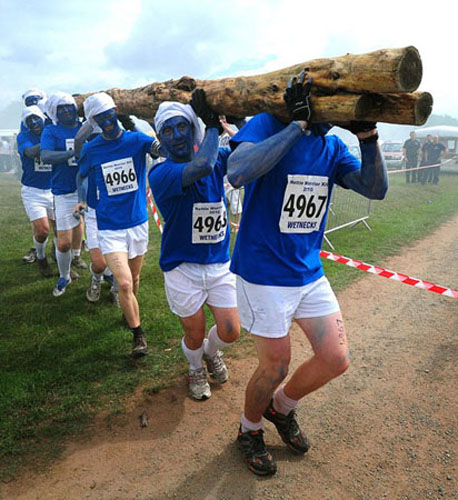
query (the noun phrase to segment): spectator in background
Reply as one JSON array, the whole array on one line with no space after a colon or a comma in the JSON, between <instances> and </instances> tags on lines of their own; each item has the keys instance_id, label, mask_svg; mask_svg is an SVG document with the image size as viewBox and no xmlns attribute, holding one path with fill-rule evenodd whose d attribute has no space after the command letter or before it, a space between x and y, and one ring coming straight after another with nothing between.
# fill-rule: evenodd
<instances>
[{"instance_id":1,"label":"spectator in background","mask_svg":"<svg viewBox=\"0 0 458 500\"><path fill-rule=\"evenodd\" d=\"M421 154L421 165L424 167L433 164L433 150L434 146L433 141L433 136L430 134L428 134L425 142L422 147ZM427 182L431 173L432 168L424 168L418 172L420 173L419 180L423 186Z\"/></svg>"},{"instance_id":2,"label":"spectator in background","mask_svg":"<svg viewBox=\"0 0 458 500\"><path fill-rule=\"evenodd\" d=\"M420 141L416 139L416 135L413 130L410 134L410 139L406 140L403 146L403 153L406 160L406 183L417 183L417 175L419 176L420 171L416 170L410 170L418 167L419 163L421 147Z\"/></svg>"},{"instance_id":3,"label":"spectator in background","mask_svg":"<svg viewBox=\"0 0 458 500\"><path fill-rule=\"evenodd\" d=\"M442 160L443 155L447 150L443 144L439 142L439 138L436 134L433 139L433 145L431 155L431 160L433 165L440 165ZM437 166L430 169L430 173L428 178L428 182L435 184L439 184L440 170L440 166Z\"/></svg>"},{"instance_id":4,"label":"spectator in background","mask_svg":"<svg viewBox=\"0 0 458 500\"><path fill-rule=\"evenodd\" d=\"M240 189L235 189L229 182L225 174L224 181L224 186L226 199L229 204L229 210L231 215L235 216L235 227L238 228L242 211L242 198ZM224 133L219 136L219 147L229 147L229 140L238 132L231 127L226 118L223 114L219 119ZM239 130L245 123L245 118L240 120L236 120L236 126Z\"/></svg>"}]
</instances>

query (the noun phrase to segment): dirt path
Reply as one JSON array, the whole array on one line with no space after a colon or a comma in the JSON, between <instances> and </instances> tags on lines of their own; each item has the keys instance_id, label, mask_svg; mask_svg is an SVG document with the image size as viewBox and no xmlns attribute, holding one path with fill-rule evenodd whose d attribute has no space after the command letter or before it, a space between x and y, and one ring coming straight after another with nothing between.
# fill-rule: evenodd
<instances>
[{"instance_id":1,"label":"dirt path","mask_svg":"<svg viewBox=\"0 0 458 500\"><path fill-rule=\"evenodd\" d=\"M255 366L254 356L228 359L231 380L221 388L214 387L212 399L199 404L186 397L185 381L180 379L169 389L147 399L139 392L130 401L129 411L109 430L102 415L97 421L90 441L69 443L63 456L46 474L23 478L0 487L0 499L60 499L258 499L412 499L458 498L458 301L371 275L364 275L359 281L339 295L350 341L353 363L345 375L306 399L298 411L300 421L311 439L312 448L305 457L294 457L284 446L270 423L266 424L266 441L278 464L278 475L269 479L255 477L246 469L234 444L246 381ZM429 237L385 263L388 268L454 288L458 288L458 217L441 227ZM293 328L295 364L311 350L299 331ZM145 410L149 417L149 427L140 428L138 417Z\"/></svg>"}]
</instances>

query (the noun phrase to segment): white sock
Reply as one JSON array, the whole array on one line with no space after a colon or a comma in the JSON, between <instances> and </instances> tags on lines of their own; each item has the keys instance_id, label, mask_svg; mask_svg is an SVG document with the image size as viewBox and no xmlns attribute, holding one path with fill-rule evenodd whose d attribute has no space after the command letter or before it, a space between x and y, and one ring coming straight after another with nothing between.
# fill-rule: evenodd
<instances>
[{"instance_id":1,"label":"white sock","mask_svg":"<svg viewBox=\"0 0 458 500\"><path fill-rule=\"evenodd\" d=\"M41 260L45 258L46 254L46 247L48 239L46 237L46 240L42 243L38 242L33 236L34 245L36 249L37 253L37 259Z\"/></svg>"},{"instance_id":2,"label":"white sock","mask_svg":"<svg viewBox=\"0 0 458 500\"><path fill-rule=\"evenodd\" d=\"M262 419L258 422L252 422L250 421L246 418L244 413L243 412L241 419L241 430L243 433L253 431L257 431L262 429L263 427L263 423Z\"/></svg>"},{"instance_id":3,"label":"white sock","mask_svg":"<svg viewBox=\"0 0 458 500\"><path fill-rule=\"evenodd\" d=\"M217 352L218 350L222 350L230 344L221 340L217 332L217 326L213 325L210 329L206 340L204 343L204 351L209 357L213 357Z\"/></svg>"},{"instance_id":4,"label":"white sock","mask_svg":"<svg viewBox=\"0 0 458 500\"><path fill-rule=\"evenodd\" d=\"M295 410L299 402L290 398L284 393L284 389L285 385L282 385L275 393L273 399L273 405L275 410L282 414L287 415L293 410Z\"/></svg>"},{"instance_id":5,"label":"white sock","mask_svg":"<svg viewBox=\"0 0 458 500\"><path fill-rule=\"evenodd\" d=\"M81 249L73 249L72 248L71 253L72 258L77 257L81 255Z\"/></svg>"},{"instance_id":6,"label":"white sock","mask_svg":"<svg viewBox=\"0 0 458 500\"><path fill-rule=\"evenodd\" d=\"M186 345L183 336L182 341L182 348L185 355L190 365L190 370L196 370L202 368L203 345L198 349L194 350L189 349Z\"/></svg>"},{"instance_id":7,"label":"white sock","mask_svg":"<svg viewBox=\"0 0 458 500\"><path fill-rule=\"evenodd\" d=\"M100 281L101 280L103 275L104 275L104 271L103 271L99 273L95 273L93 270L92 264L91 262L90 269L91 275L98 281Z\"/></svg>"},{"instance_id":8,"label":"white sock","mask_svg":"<svg viewBox=\"0 0 458 500\"><path fill-rule=\"evenodd\" d=\"M106 276L112 276L112 272L108 266L107 265L104 271L103 270L103 275Z\"/></svg>"},{"instance_id":9,"label":"white sock","mask_svg":"<svg viewBox=\"0 0 458 500\"><path fill-rule=\"evenodd\" d=\"M72 254L70 250L66 252L61 252L56 248L56 255L58 267L59 269L60 277L64 278L68 280L70 277L70 270L71 264Z\"/></svg>"}]
</instances>

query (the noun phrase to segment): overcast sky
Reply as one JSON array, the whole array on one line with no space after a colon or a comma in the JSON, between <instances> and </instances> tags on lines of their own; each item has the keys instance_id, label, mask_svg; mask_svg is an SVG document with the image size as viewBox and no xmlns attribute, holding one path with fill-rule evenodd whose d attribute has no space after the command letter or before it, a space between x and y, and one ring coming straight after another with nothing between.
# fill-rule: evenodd
<instances>
[{"instance_id":1,"label":"overcast sky","mask_svg":"<svg viewBox=\"0 0 458 500\"><path fill-rule=\"evenodd\" d=\"M113 88L134 88L149 83L187 75L202 79L261 73L317 58L413 45L419 50L423 63L423 78L420 89L431 92L434 99L434 113L451 115L458 118L458 92L457 21L455 2L434 2L423 8L417 3L396 1L372 2L332 0L317 2L285 0L233 0L229 2L165 0L74 0L70 2L59 0L0 0L0 93L3 107L18 99L25 90L35 86L50 94L59 89L73 94Z\"/></svg>"}]
</instances>

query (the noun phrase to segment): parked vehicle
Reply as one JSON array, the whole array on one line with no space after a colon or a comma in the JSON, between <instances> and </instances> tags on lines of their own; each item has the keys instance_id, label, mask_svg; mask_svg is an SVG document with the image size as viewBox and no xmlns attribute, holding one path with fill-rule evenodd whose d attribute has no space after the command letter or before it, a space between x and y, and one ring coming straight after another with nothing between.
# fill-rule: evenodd
<instances>
[{"instance_id":1,"label":"parked vehicle","mask_svg":"<svg viewBox=\"0 0 458 500\"><path fill-rule=\"evenodd\" d=\"M381 150L385 160L387 167L393 169L402 167L404 163L403 145L403 141L385 141L381 146Z\"/></svg>"}]
</instances>

